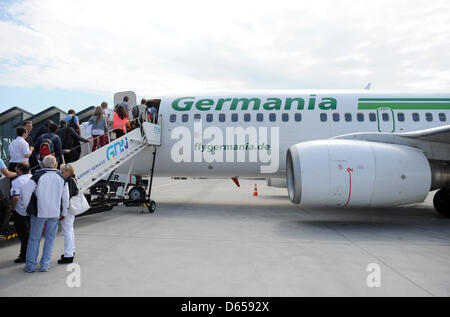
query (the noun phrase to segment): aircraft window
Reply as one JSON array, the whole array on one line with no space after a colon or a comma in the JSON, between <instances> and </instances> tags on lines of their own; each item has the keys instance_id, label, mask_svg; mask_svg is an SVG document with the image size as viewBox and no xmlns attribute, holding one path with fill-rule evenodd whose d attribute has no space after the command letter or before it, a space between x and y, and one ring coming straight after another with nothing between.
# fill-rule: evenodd
<instances>
[{"instance_id":1,"label":"aircraft window","mask_svg":"<svg viewBox=\"0 0 450 317\"><path fill-rule=\"evenodd\" d=\"M397 116L398 121L403 122L405 121L405 117L404 113L398 113Z\"/></svg>"},{"instance_id":2,"label":"aircraft window","mask_svg":"<svg viewBox=\"0 0 450 317\"><path fill-rule=\"evenodd\" d=\"M418 121L420 120L420 117L418 113L413 113L412 115L413 121L417 122Z\"/></svg>"},{"instance_id":3,"label":"aircraft window","mask_svg":"<svg viewBox=\"0 0 450 317\"><path fill-rule=\"evenodd\" d=\"M238 120L238 114L234 113L231 115L231 121L233 122L237 122Z\"/></svg>"},{"instance_id":4,"label":"aircraft window","mask_svg":"<svg viewBox=\"0 0 450 317\"><path fill-rule=\"evenodd\" d=\"M170 117L170 121L171 123L176 122L176 114L171 114Z\"/></svg>"},{"instance_id":5,"label":"aircraft window","mask_svg":"<svg viewBox=\"0 0 450 317\"><path fill-rule=\"evenodd\" d=\"M340 121L340 117L339 113L333 113L332 118L333 116L333 120L334 122L338 122Z\"/></svg>"},{"instance_id":6,"label":"aircraft window","mask_svg":"<svg viewBox=\"0 0 450 317\"><path fill-rule=\"evenodd\" d=\"M390 117L388 113L383 113L382 116L382 120L385 121L389 121Z\"/></svg>"},{"instance_id":7,"label":"aircraft window","mask_svg":"<svg viewBox=\"0 0 450 317\"><path fill-rule=\"evenodd\" d=\"M439 118L441 122L445 122L446 120L446 114L444 113L439 113Z\"/></svg>"},{"instance_id":8,"label":"aircraft window","mask_svg":"<svg viewBox=\"0 0 450 317\"><path fill-rule=\"evenodd\" d=\"M369 113L369 119L371 122L375 122L377 119L376 118L376 114L374 113Z\"/></svg>"},{"instance_id":9,"label":"aircraft window","mask_svg":"<svg viewBox=\"0 0 450 317\"><path fill-rule=\"evenodd\" d=\"M206 119L207 122L212 122L213 120L213 114L207 114Z\"/></svg>"},{"instance_id":10,"label":"aircraft window","mask_svg":"<svg viewBox=\"0 0 450 317\"><path fill-rule=\"evenodd\" d=\"M270 113L269 116L269 121L273 122L276 121L276 114L274 113Z\"/></svg>"},{"instance_id":11,"label":"aircraft window","mask_svg":"<svg viewBox=\"0 0 450 317\"><path fill-rule=\"evenodd\" d=\"M258 113L256 118L258 122L262 122L264 119L264 117L262 113Z\"/></svg>"},{"instance_id":12,"label":"aircraft window","mask_svg":"<svg viewBox=\"0 0 450 317\"><path fill-rule=\"evenodd\" d=\"M282 116L282 121L285 122L289 121L289 114L285 113L283 113Z\"/></svg>"},{"instance_id":13,"label":"aircraft window","mask_svg":"<svg viewBox=\"0 0 450 317\"><path fill-rule=\"evenodd\" d=\"M245 114L244 115L244 121L247 122L251 121L251 115L247 113Z\"/></svg>"},{"instance_id":14,"label":"aircraft window","mask_svg":"<svg viewBox=\"0 0 450 317\"><path fill-rule=\"evenodd\" d=\"M182 122L188 122L188 118L189 118L188 114L183 114L182 117Z\"/></svg>"},{"instance_id":15,"label":"aircraft window","mask_svg":"<svg viewBox=\"0 0 450 317\"><path fill-rule=\"evenodd\" d=\"M201 119L201 114L194 114L194 119Z\"/></svg>"},{"instance_id":16,"label":"aircraft window","mask_svg":"<svg viewBox=\"0 0 450 317\"><path fill-rule=\"evenodd\" d=\"M295 121L298 122L302 121L302 117L301 113L296 113L295 116Z\"/></svg>"},{"instance_id":17,"label":"aircraft window","mask_svg":"<svg viewBox=\"0 0 450 317\"><path fill-rule=\"evenodd\" d=\"M351 113L346 113L345 116L345 121L348 122L352 121L352 117Z\"/></svg>"},{"instance_id":18,"label":"aircraft window","mask_svg":"<svg viewBox=\"0 0 450 317\"><path fill-rule=\"evenodd\" d=\"M426 113L426 120L429 122L433 121L433 118L432 113Z\"/></svg>"},{"instance_id":19,"label":"aircraft window","mask_svg":"<svg viewBox=\"0 0 450 317\"><path fill-rule=\"evenodd\" d=\"M219 114L219 122L225 122L225 114Z\"/></svg>"},{"instance_id":20,"label":"aircraft window","mask_svg":"<svg viewBox=\"0 0 450 317\"><path fill-rule=\"evenodd\" d=\"M327 114L325 113L321 113L320 115L320 119L322 122L326 122L327 120Z\"/></svg>"},{"instance_id":21,"label":"aircraft window","mask_svg":"<svg viewBox=\"0 0 450 317\"><path fill-rule=\"evenodd\" d=\"M364 114L362 113L357 113L357 119L359 122L363 122L364 120Z\"/></svg>"}]
</instances>

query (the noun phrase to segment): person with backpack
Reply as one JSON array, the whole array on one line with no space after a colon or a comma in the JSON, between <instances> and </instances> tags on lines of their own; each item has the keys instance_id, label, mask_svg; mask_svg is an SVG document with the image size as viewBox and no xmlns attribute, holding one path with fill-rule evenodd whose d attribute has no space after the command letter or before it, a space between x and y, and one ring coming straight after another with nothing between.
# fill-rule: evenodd
<instances>
[{"instance_id":1,"label":"person with backpack","mask_svg":"<svg viewBox=\"0 0 450 317\"><path fill-rule=\"evenodd\" d=\"M48 132L49 126L54 122L51 120L46 120L43 126L40 127L34 138L36 140L42 135ZM35 149L36 151L36 148Z\"/></svg>"},{"instance_id":2,"label":"person with backpack","mask_svg":"<svg viewBox=\"0 0 450 317\"><path fill-rule=\"evenodd\" d=\"M146 104L146 99L141 99L141 103L140 105L136 105L132 108L133 124L133 128L138 128L143 123L144 119L143 119L145 115L147 107Z\"/></svg>"},{"instance_id":3,"label":"person with backpack","mask_svg":"<svg viewBox=\"0 0 450 317\"><path fill-rule=\"evenodd\" d=\"M81 154L81 150L79 146L81 141L85 143L89 142L89 140L83 138L75 132L73 128L67 125L67 121L61 120L59 129L58 129L57 133L61 140L62 144L63 152L66 152L63 154L65 163L70 163L78 160ZM70 151L67 154L66 150Z\"/></svg>"},{"instance_id":4,"label":"person with backpack","mask_svg":"<svg viewBox=\"0 0 450 317\"><path fill-rule=\"evenodd\" d=\"M94 115L89 119L89 123L92 127L91 134L93 139L93 143L92 152L99 148L103 147L107 142L107 134L105 134L107 131L107 124L105 116L102 108L99 106L95 108Z\"/></svg>"},{"instance_id":5,"label":"person with backpack","mask_svg":"<svg viewBox=\"0 0 450 317\"><path fill-rule=\"evenodd\" d=\"M48 132L40 136L36 141L34 145L35 149L38 149L38 160L42 167L42 162L43 158L49 155L54 156L58 162L61 162L61 157L63 153L62 144L60 137L56 134L58 130L58 126L52 122L49 126Z\"/></svg>"},{"instance_id":6,"label":"person with backpack","mask_svg":"<svg viewBox=\"0 0 450 317\"><path fill-rule=\"evenodd\" d=\"M57 168L58 163L54 156L49 155L43 158L42 163L44 168L36 172L28 182L22 188L19 201L26 209L30 216L30 234L28 242L24 271L31 273L36 271L37 260L39 253L41 239L44 226L45 226L44 236L45 240L42 256L40 262L40 271L45 272L49 270L54 243L57 233L59 221L64 220L68 213L69 201L69 190L68 185L64 176ZM28 208L33 194L36 196L36 204L32 209Z\"/></svg>"},{"instance_id":7,"label":"person with backpack","mask_svg":"<svg viewBox=\"0 0 450 317\"><path fill-rule=\"evenodd\" d=\"M74 129L76 133L80 135L81 131L81 130L78 117L73 109L70 109L68 112L68 116L64 117L64 119L67 123L67 127L68 126Z\"/></svg>"}]
</instances>

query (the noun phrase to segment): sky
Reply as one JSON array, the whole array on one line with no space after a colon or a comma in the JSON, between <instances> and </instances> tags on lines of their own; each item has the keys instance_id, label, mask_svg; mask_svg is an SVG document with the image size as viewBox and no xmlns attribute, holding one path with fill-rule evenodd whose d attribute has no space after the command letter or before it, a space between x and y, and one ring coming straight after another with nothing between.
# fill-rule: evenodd
<instances>
[{"instance_id":1,"label":"sky","mask_svg":"<svg viewBox=\"0 0 450 317\"><path fill-rule=\"evenodd\" d=\"M97 106L104 100L111 103L114 92L134 90L138 97L155 97L182 92L240 91L250 89L361 89L371 82L373 89L418 90L450 91L450 0L386 0L368 1L362 0L266 1L262 0L190 1L40 0L0 0L0 105L0 113L14 105L36 113L50 106L56 106L65 110L72 108L78 111L92 105Z\"/></svg>"}]
</instances>

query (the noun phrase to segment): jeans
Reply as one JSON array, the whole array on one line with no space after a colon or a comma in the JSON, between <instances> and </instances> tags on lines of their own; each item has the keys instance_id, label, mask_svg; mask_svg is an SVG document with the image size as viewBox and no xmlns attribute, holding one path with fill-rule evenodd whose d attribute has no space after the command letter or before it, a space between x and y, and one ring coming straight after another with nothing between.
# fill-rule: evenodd
<instances>
[{"instance_id":1,"label":"jeans","mask_svg":"<svg viewBox=\"0 0 450 317\"><path fill-rule=\"evenodd\" d=\"M28 242L26 258L26 263L25 268L30 271L34 271L37 263L38 253L39 255L40 242L44 226L45 224L45 235L44 233L45 240L42 257L41 256L40 267L41 271L48 271L52 255L52 251L58 228L59 218L39 218L31 214L30 224L31 222L30 231L30 236Z\"/></svg>"},{"instance_id":2,"label":"jeans","mask_svg":"<svg viewBox=\"0 0 450 317\"><path fill-rule=\"evenodd\" d=\"M102 135L92 135L93 140L93 144L92 151L93 152L97 149L98 149L102 147L108 143L108 136L104 134Z\"/></svg>"},{"instance_id":3,"label":"jeans","mask_svg":"<svg viewBox=\"0 0 450 317\"><path fill-rule=\"evenodd\" d=\"M75 217L69 212L65 218L61 223L61 226L62 232L64 236L64 257L68 258L73 257L73 255L75 251L75 243L74 230L73 226Z\"/></svg>"}]
</instances>

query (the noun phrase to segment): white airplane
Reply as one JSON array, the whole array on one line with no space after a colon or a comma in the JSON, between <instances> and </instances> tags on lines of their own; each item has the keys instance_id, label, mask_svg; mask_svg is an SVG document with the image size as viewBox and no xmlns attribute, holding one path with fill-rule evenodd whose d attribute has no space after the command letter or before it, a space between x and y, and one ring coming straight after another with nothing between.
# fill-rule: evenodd
<instances>
[{"instance_id":1,"label":"white airplane","mask_svg":"<svg viewBox=\"0 0 450 317\"><path fill-rule=\"evenodd\" d=\"M147 177L152 171L154 149L157 148L154 169L154 176L222 178L232 178L238 183L237 178L267 178L269 185L286 187L290 201L305 207L325 206L332 207L369 207L405 205L424 201L430 191L440 189L434 197L434 207L442 215L450 218L450 94L438 93L397 93L365 90L351 91L303 91L236 92L219 95L183 95L155 98L159 103L158 127L152 127L161 135L154 145L140 148L129 154L129 158L117 163L116 172ZM107 156L107 160L133 150L129 143L140 132L136 129L109 145L100 155ZM91 174L85 165L76 169L79 179ZM84 161L101 165L97 159L88 158ZM143 144L138 139L134 144Z\"/></svg>"}]
</instances>

